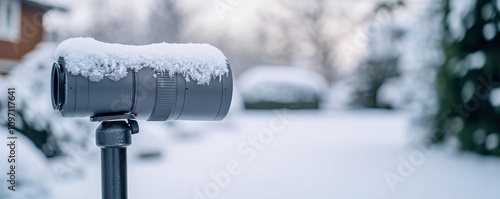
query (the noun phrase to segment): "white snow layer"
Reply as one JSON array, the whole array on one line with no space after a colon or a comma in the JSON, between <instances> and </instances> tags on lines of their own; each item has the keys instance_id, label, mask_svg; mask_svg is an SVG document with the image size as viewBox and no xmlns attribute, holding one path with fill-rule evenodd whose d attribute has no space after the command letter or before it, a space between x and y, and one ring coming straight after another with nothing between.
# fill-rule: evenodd
<instances>
[{"instance_id":1,"label":"white snow layer","mask_svg":"<svg viewBox=\"0 0 500 199\"><path fill-rule=\"evenodd\" d=\"M135 46L118 44L110 44L98 41L92 38L72 38L62 42L58 47L55 54L56 58L63 57L65 61L66 67L71 74L76 76L81 75L95 82L99 81L106 77L112 80L117 81L126 76L129 69L137 71L145 67L151 68L157 72L164 72L172 76L176 74L183 74L187 81L193 80L200 84L208 84L211 78L220 78L228 73L227 60L223 53L216 48L208 44L172 44L162 43L139 46Z\"/></svg>"}]
</instances>

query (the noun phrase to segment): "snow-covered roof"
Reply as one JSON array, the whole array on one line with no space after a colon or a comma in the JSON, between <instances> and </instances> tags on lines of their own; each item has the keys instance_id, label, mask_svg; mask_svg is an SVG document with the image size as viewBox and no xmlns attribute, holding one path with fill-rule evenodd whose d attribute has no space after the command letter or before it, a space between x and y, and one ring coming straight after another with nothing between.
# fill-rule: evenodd
<instances>
[{"instance_id":1,"label":"snow-covered roof","mask_svg":"<svg viewBox=\"0 0 500 199\"><path fill-rule=\"evenodd\" d=\"M320 97L324 95L328 89L328 84L324 77L316 72L304 68L288 66L256 66L247 70L240 77L238 83L245 101L249 102L264 101L293 102L314 100L310 98L315 96Z\"/></svg>"},{"instance_id":2,"label":"snow-covered roof","mask_svg":"<svg viewBox=\"0 0 500 199\"><path fill-rule=\"evenodd\" d=\"M67 10L67 6L66 6L57 0L21 0L24 2L35 5L39 7L41 7L45 9L52 9Z\"/></svg>"},{"instance_id":3,"label":"snow-covered roof","mask_svg":"<svg viewBox=\"0 0 500 199\"><path fill-rule=\"evenodd\" d=\"M73 38L62 42L58 47L55 54L56 59L63 57L68 71L73 75L81 75L93 81L100 81L105 77L116 81L126 76L129 69L137 71L145 67L151 68L157 72L164 72L170 75L181 74L185 76L187 81L193 80L200 84L206 84L213 78L220 78L224 75L228 75L227 59L221 51L214 47L208 44L170 44L164 43L136 46L117 44L110 44L98 41L92 38Z\"/></svg>"}]
</instances>

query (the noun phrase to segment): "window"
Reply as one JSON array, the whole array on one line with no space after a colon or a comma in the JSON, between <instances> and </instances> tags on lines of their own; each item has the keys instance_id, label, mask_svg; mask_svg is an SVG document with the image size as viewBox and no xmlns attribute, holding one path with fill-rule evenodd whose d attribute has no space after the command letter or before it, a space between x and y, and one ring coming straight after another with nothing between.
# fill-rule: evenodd
<instances>
[{"instance_id":1,"label":"window","mask_svg":"<svg viewBox=\"0 0 500 199\"><path fill-rule=\"evenodd\" d=\"M18 38L20 34L21 13L21 9L20 0L0 0L0 40L2 40L11 42L15 42Z\"/></svg>"}]
</instances>

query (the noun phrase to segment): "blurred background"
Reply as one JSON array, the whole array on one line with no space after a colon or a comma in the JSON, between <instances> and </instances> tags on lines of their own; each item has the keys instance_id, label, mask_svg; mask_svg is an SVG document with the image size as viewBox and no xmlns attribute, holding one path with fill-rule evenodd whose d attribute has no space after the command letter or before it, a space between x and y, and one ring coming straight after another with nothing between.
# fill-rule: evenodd
<instances>
[{"instance_id":1,"label":"blurred background","mask_svg":"<svg viewBox=\"0 0 500 199\"><path fill-rule=\"evenodd\" d=\"M7 175L0 175L0 198L32 199L100 198L100 157L93 133L97 125L85 119L64 119L52 109L50 99L50 71L58 43L70 37L92 37L105 42L139 45L162 42L173 43L209 43L221 49L228 58L235 76L235 88L230 115L222 122L184 122L140 123L141 133L133 136L133 144L128 150L129 198L191 198L195 199L226 198L385 198L500 198L500 192L500 46L500 0L274 0L190 0L105 0L0 0L0 108L1 172L9 172L6 166L7 148L7 87L16 88L17 117L16 130L19 136L16 192L7 190Z\"/></svg>"}]
</instances>

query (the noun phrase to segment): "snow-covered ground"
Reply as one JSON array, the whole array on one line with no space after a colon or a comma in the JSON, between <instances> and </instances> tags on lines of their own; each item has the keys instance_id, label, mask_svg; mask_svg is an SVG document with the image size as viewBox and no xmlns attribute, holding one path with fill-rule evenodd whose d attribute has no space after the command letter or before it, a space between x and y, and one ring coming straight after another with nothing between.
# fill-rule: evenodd
<instances>
[{"instance_id":1,"label":"snow-covered ground","mask_svg":"<svg viewBox=\"0 0 500 199\"><path fill-rule=\"evenodd\" d=\"M407 113L370 111L279 112L246 112L232 114L226 121L213 123L180 123L185 126L192 126L191 131L203 132L193 139L180 138L169 132L149 133L156 128L146 127L147 123L142 123L143 129L134 139L155 135L156 144L163 145L161 158L144 160L129 156L129 198L194 198L245 199L284 198L288 199L317 198L455 198L499 198L500 191L500 159L460 153L455 150L449 150L420 146L409 132L412 127L411 115ZM83 175L67 180L57 180L51 187L55 199L100 198L100 165L98 156L92 155L84 158ZM128 149L132 155L134 147Z\"/></svg>"}]
</instances>

